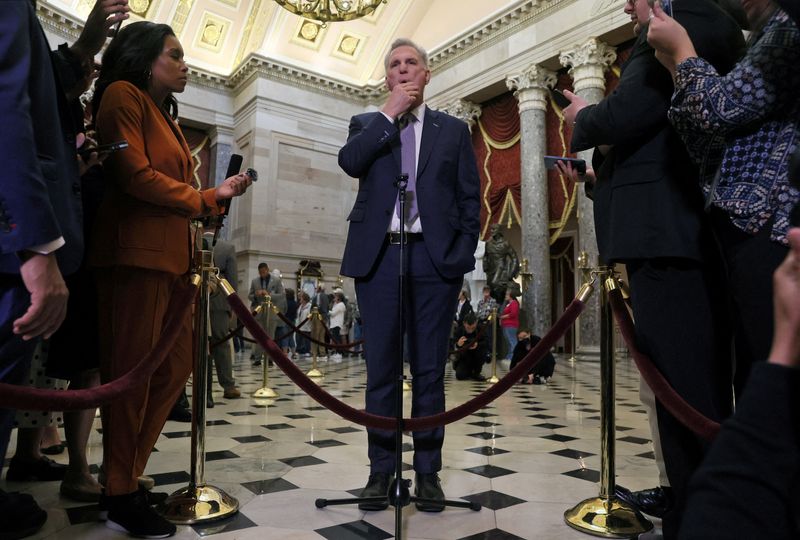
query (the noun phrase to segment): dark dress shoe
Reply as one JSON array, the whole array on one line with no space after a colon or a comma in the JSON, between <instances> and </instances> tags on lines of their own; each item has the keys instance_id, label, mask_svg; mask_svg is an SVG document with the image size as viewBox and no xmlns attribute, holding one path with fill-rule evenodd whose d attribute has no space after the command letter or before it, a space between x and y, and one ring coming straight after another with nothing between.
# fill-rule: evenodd
<instances>
[{"instance_id":1,"label":"dark dress shoe","mask_svg":"<svg viewBox=\"0 0 800 540\"><path fill-rule=\"evenodd\" d=\"M672 488L659 486L659 487L632 492L624 487L618 485L614 488L616 497L640 510L640 511L653 517L662 518L673 506L674 500Z\"/></svg>"},{"instance_id":2,"label":"dark dress shoe","mask_svg":"<svg viewBox=\"0 0 800 540\"><path fill-rule=\"evenodd\" d=\"M208 396L206 402L206 408L209 409L214 408L215 404L215 403L212 397Z\"/></svg>"},{"instance_id":3,"label":"dark dress shoe","mask_svg":"<svg viewBox=\"0 0 800 540\"><path fill-rule=\"evenodd\" d=\"M30 495L19 493L7 493L0 490L0 537L4 540L17 540L35 534L43 526L47 519L47 514Z\"/></svg>"},{"instance_id":4,"label":"dark dress shoe","mask_svg":"<svg viewBox=\"0 0 800 540\"><path fill-rule=\"evenodd\" d=\"M66 473L67 466L55 462L44 456L43 455L40 459L32 462L23 461L15 457L11 459L8 471L6 477L8 481L20 482L33 481L48 481L63 480Z\"/></svg>"},{"instance_id":5,"label":"dark dress shoe","mask_svg":"<svg viewBox=\"0 0 800 540\"><path fill-rule=\"evenodd\" d=\"M175 406L171 410L167 419L170 420L180 422L191 422L192 417L191 410L183 407Z\"/></svg>"},{"instance_id":6,"label":"dark dress shoe","mask_svg":"<svg viewBox=\"0 0 800 540\"><path fill-rule=\"evenodd\" d=\"M438 474L434 473L425 474L417 473L416 475L415 496L419 498L438 501L444 501L445 497ZM444 508L444 504L439 504L428 502L416 502L416 509L425 512L441 512Z\"/></svg>"},{"instance_id":7,"label":"dark dress shoe","mask_svg":"<svg viewBox=\"0 0 800 540\"><path fill-rule=\"evenodd\" d=\"M358 509L368 511L378 511L388 509L388 491L394 475L390 473L372 473L369 477L368 481L361 493L360 497L386 497L385 501L380 502L358 503Z\"/></svg>"}]
</instances>

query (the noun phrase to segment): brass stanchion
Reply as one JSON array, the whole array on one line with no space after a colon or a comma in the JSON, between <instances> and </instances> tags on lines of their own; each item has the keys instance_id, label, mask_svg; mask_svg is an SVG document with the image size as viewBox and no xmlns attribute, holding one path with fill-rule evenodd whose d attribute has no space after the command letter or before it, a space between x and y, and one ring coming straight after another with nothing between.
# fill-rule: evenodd
<instances>
[{"instance_id":1,"label":"brass stanchion","mask_svg":"<svg viewBox=\"0 0 800 540\"><path fill-rule=\"evenodd\" d=\"M498 330L497 321L497 308L494 307L489 318L492 330L492 351L491 355L492 375L486 382L490 384L496 384L499 380L497 373L497 328Z\"/></svg>"},{"instance_id":2,"label":"brass stanchion","mask_svg":"<svg viewBox=\"0 0 800 540\"><path fill-rule=\"evenodd\" d=\"M262 360L262 387L255 391L252 395L253 398L262 399L279 397L279 394L273 389L269 387L269 376L268 372L269 362L269 358L265 349ZM275 316L277 308L272 303L269 294L263 308L266 314L266 327L270 329L270 318Z\"/></svg>"},{"instance_id":3,"label":"brass stanchion","mask_svg":"<svg viewBox=\"0 0 800 540\"><path fill-rule=\"evenodd\" d=\"M194 361L192 381L192 421L190 482L188 486L171 494L159 507L160 513L169 521L176 524L189 524L212 521L228 517L239 511L239 501L219 488L206 484L204 478L206 410L208 366L209 285L213 274L218 270L213 266L212 251L201 250L197 254L197 258L200 262L199 275L192 276L192 281L200 286L199 300L194 323L196 353ZM232 287L222 280L232 292Z\"/></svg>"},{"instance_id":4,"label":"brass stanchion","mask_svg":"<svg viewBox=\"0 0 800 540\"><path fill-rule=\"evenodd\" d=\"M318 347L313 343L311 344L312 350L312 368L305 374L309 377L314 378L319 378L324 377L324 373L318 369L317 361L318 351ZM319 334L319 328L322 323L318 307L312 307L311 316L311 338L316 339Z\"/></svg>"},{"instance_id":5,"label":"brass stanchion","mask_svg":"<svg viewBox=\"0 0 800 540\"><path fill-rule=\"evenodd\" d=\"M653 529L653 525L636 509L614 496L615 484L615 367L613 335L613 319L608 294L617 287L613 267L599 267L598 274L603 280L601 291L601 481L599 497L582 501L564 514L565 521L572 528L592 535L610 538L630 538Z\"/></svg>"}]
</instances>

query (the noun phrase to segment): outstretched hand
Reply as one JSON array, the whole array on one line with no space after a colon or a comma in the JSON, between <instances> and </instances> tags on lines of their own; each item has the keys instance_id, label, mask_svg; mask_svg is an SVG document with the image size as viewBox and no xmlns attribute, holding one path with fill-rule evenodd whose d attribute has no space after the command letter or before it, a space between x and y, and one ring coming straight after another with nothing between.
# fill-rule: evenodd
<instances>
[{"instance_id":1,"label":"outstretched hand","mask_svg":"<svg viewBox=\"0 0 800 540\"><path fill-rule=\"evenodd\" d=\"M97 0L87 19L83 30L77 41L70 49L83 60L94 56L101 50L112 27L118 23L129 18L129 11L128 0Z\"/></svg>"},{"instance_id":2,"label":"outstretched hand","mask_svg":"<svg viewBox=\"0 0 800 540\"><path fill-rule=\"evenodd\" d=\"M656 2L652 9L652 15L649 22L647 38L649 43L656 51L656 57L674 76L675 68L686 59L697 56L695 49L686 29L674 19L665 13L661 7L660 3Z\"/></svg>"},{"instance_id":3,"label":"outstretched hand","mask_svg":"<svg viewBox=\"0 0 800 540\"><path fill-rule=\"evenodd\" d=\"M562 110L566 123L571 126L574 125L576 117L580 111L589 105L589 103L581 97L567 90L563 90L563 95L570 101L570 105Z\"/></svg>"}]
</instances>

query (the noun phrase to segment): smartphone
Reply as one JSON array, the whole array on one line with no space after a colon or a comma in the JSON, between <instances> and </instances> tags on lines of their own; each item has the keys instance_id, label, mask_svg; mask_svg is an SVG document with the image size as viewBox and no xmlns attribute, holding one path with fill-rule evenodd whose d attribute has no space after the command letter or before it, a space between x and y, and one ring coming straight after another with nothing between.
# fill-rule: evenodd
<instances>
[{"instance_id":1,"label":"smartphone","mask_svg":"<svg viewBox=\"0 0 800 540\"><path fill-rule=\"evenodd\" d=\"M662 9L668 16L673 17L672 0L648 0L648 5L652 8L657 1Z\"/></svg>"},{"instance_id":2,"label":"smartphone","mask_svg":"<svg viewBox=\"0 0 800 540\"><path fill-rule=\"evenodd\" d=\"M571 158L560 156L544 156L545 168L549 170L557 169L556 165L559 161L571 164L573 168L577 170L578 174L582 176L586 174L586 163L584 159Z\"/></svg>"},{"instance_id":3,"label":"smartphone","mask_svg":"<svg viewBox=\"0 0 800 540\"><path fill-rule=\"evenodd\" d=\"M551 92L552 97L556 104L562 109L568 108L571 104L570 100L560 91L556 89L552 89Z\"/></svg>"},{"instance_id":4,"label":"smartphone","mask_svg":"<svg viewBox=\"0 0 800 540\"><path fill-rule=\"evenodd\" d=\"M106 154L127 148L129 144L126 139L117 142L96 146L97 147L82 148L78 150L78 154L82 157L88 157L91 153Z\"/></svg>"}]
</instances>

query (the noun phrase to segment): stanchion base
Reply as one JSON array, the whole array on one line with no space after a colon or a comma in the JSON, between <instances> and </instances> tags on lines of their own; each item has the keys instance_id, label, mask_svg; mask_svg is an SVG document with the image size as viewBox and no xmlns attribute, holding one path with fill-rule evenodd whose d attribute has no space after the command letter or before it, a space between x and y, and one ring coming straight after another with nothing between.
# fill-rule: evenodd
<instances>
[{"instance_id":1,"label":"stanchion base","mask_svg":"<svg viewBox=\"0 0 800 540\"><path fill-rule=\"evenodd\" d=\"M324 377L324 373L322 372L318 369L315 368L310 370L305 374L309 377L315 378L319 378Z\"/></svg>"},{"instance_id":2,"label":"stanchion base","mask_svg":"<svg viewBox=\"0 0 800 540\"><path fill-rule=\"evenodd\" d=\"M173 493L163 503L157 507L157 511L166 519L174 524L181 525L186 525L217 520L230 517L239 511L239 503L237 499L229 495L221 489L210 485L203 486L188 486Z\"/></svg>"},{"instance_id":3,"label":"stanchion base","mask_svg":"<svg viewBox=\"0 0 800 540\"><path fill-rule=\"evenodd\" d=\"M487 379L486 380L487 383L492 384L499 382L499 378L495 375L493 375L493 376Z\"/></svg>"},{"instance_id":4,"label":"stanchion base","mask_svg":"<svg viewBox=\"0 0 800 540\"><path fill-rule=\"evenodd\" d=\"M280 396L276 391L271 388L267 387L262 387L254 392L252 395L253 398L275 398Z\"/></svg>"},{"instance_id":5,"label":"stanchion base","mask_svg":"<svg viewBox=\"0 0 800 540\"><path fill-rule=\"evenodd\" d=\"M653 525L641 512L615 497L607 499L598 497L585 500L566 512L564 516L565 522L571 527L581 532L596 536L608 538L633 538L652 529Z\"/></svg>"}]
</instances>

